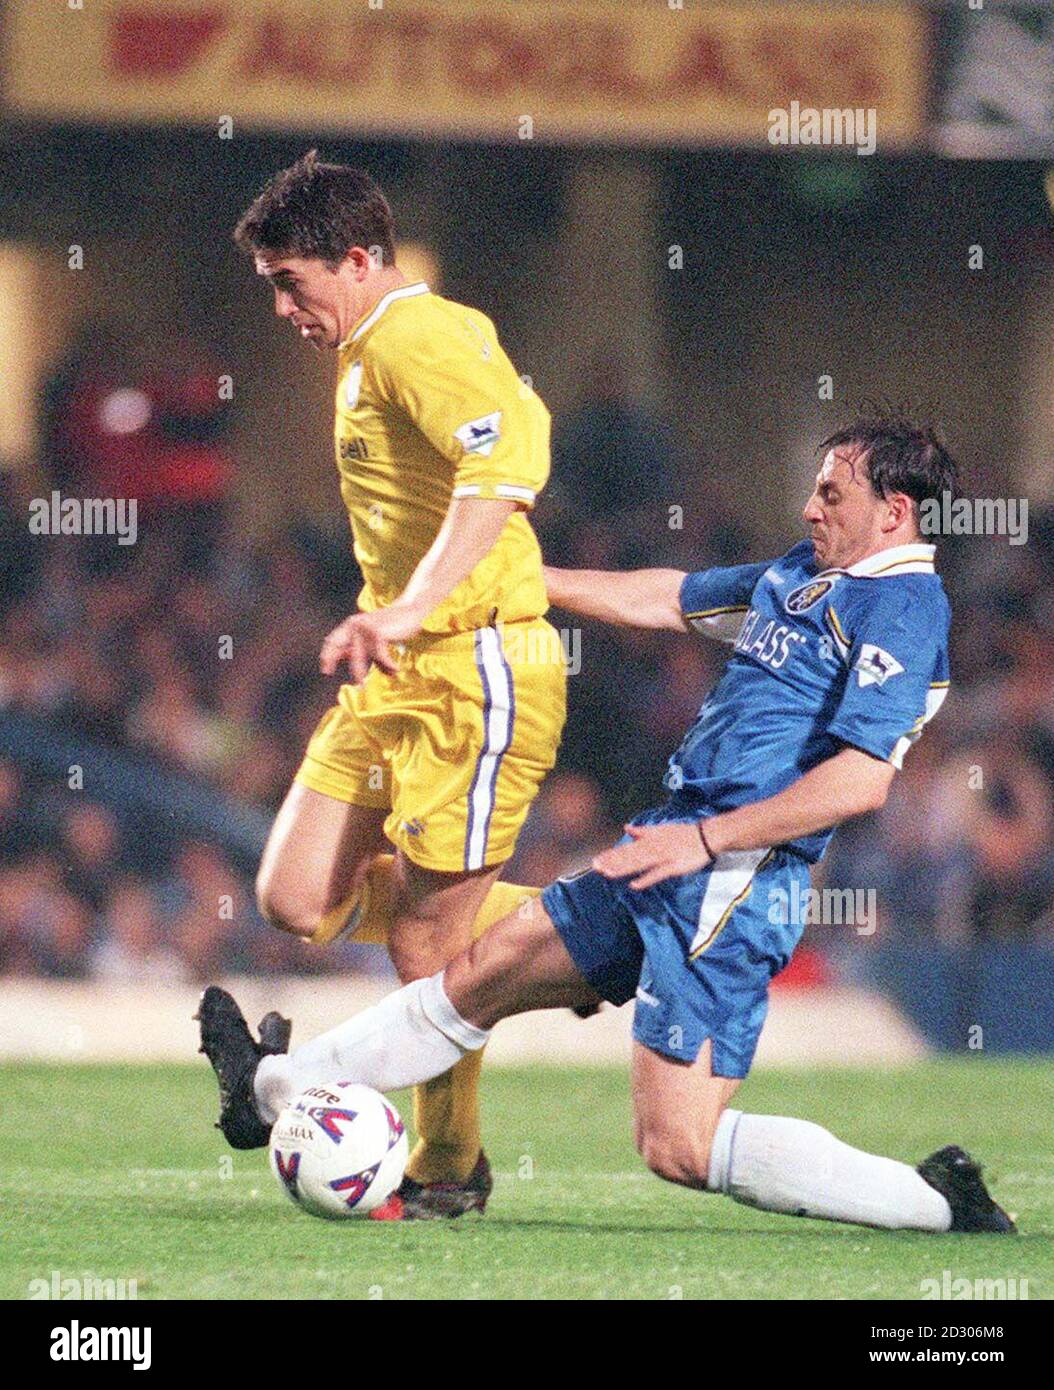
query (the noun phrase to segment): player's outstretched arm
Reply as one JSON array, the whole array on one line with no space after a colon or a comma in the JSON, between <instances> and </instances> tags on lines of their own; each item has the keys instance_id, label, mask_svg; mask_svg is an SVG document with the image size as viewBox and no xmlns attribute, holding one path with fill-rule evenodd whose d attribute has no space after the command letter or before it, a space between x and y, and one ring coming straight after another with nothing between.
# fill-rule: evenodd
<instances>
[{"instance_id":1,"label":"player's outstretched arm","mask_svg":"<svg viewBox=\"0 0 1054 1390\"><path fill-rule=\"evenodd\" d=\"M847 819L882 807L896 771L893 764L854 747L846 747L815 766L778 794L708 819L704 822L706 838L715 855L730 850L746 850L782 844L837 825Z\"/></svg>"},{"instance_id":2,"label":"player's outstretched arm","mask_svg":"<svg viewBox=\"0 0 1054 1390\"><path fill-rule=\"evenodd\" d=\"M391 673L397 668L388 644L413 638L427 618L474 569L493 547L518 504L509 500L475 499L453 499L438 535L419 563L404 590L390 605L367 613L354 613L325 637L320 656L320 669L324 674L333 675L342 661L347 661L351 683L362 683L372 663Z\"/></svg>"},{"instance_id":3,"label":"player's outstretched arm","mask_svg":"<svg viewBox=\"0 0 1054 1390\"><path fill-rule=\"evenodd\" d=\"M625 572L563 569L544 565L543 573L550 601L553 605L581 615L623 626L684 631L685 625L680 602L680 591L686 573L672 569L645 569Z\"/></svg>"},{"instance_id":4,"label":"player's outstretched arm","mask_svg":"<svg viewBox=\"0 0 1054 1390\"><path fill-rule=\"evenodd\" d=\"M880 807L885 801L895 770L892 764L848 746L804 774L784 790L775 795L696 822L669 822L645 826L625 826L632 840L604 851L593 860L593 867L610 879L629 877L631 888L642 889L669 878L697 871L724 852L767 848L784 844Z\"/></svg>"},{"instance_id":5,"label":"player's outstretched arm","mask_svg":"<svg viewBox=\"0 0 1054 1390\"><path fill-rule=\"evenodd\" d=\"M393 606L415 613L421 622L450 595L457 586L470 575L496 544L509 518L518 508L517 503L499 499L456 498L451 501L442 526L429 550L421 559L402 594L394 601Z\"/></svg>"}]
</instances>

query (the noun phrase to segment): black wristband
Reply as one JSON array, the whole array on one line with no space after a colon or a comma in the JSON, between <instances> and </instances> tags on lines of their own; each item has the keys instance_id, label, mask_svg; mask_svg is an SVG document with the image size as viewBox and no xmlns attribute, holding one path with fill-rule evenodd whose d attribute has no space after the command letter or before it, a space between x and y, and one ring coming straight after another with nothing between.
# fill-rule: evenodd
<instances>
[{"instance_id":1,"label":"black wristband","mask_svg":"<svg viewBox=\"0 0 1054 1390\"><path fill-rule=\"evenodd\" d=\"M705 824L705 820L700 820L697 824L698 832L704 848L711 861L715 860L716 857L709 845L707 841L704 829Z\"/></svg>"}]
</instances>

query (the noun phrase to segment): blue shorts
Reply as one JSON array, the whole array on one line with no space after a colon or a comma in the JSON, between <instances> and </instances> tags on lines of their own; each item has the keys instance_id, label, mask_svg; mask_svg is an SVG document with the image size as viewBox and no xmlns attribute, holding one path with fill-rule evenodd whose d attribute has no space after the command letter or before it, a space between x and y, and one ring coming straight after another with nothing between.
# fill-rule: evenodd
<instances>
[{"instance_id":1,"label":"blue shorts","mask_svg":"<svg viewBox=\"0 0 1054 1390\"><path fill-rule=\"evenodd\" d=\"M619 1006L636 997L633 1037L653 1051L686 1062L694 1061L705 1040L711 1040L713 1074L733 1078L747 1076L767 1011L769 982L788 962L804 929L794 905L805 902L810 882L808 864L794 852L778 849L726 853L698 873L670 879L643 890L631 889L627 880L609 880L593 869L555 882L542 891L542 902L580 973L600 996ZM652 811L637 818L637 823L658 823L672 818Z\"/></svg>"}]
</instances>

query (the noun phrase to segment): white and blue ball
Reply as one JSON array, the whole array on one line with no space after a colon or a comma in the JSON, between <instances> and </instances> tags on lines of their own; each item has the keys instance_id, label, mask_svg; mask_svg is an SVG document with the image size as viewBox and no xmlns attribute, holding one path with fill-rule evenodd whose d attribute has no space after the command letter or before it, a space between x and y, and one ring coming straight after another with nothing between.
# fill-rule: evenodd
<instances>
[{"instance_id":1,"label":"white and blue ball","mask_svg":"<svg viewBox=\"0 0 1054 1390\"><path fill-rule=\"evenodd\" d=\"M271 1169L288 1197L314 1216L337 1219L365 1216L384 1203L401 1183L408 1158L408 1143L403 1122L390 1100L369 1087L355 1083L337 1082L308 1088L285 1107L272 1130L269 1149Z\"/></svg>"}]
</instances>

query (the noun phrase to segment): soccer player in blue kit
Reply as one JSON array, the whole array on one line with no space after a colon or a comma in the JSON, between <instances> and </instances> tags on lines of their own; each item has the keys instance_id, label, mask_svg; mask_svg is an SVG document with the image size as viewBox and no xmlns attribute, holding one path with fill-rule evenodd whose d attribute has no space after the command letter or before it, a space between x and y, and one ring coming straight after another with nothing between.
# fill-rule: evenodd
<instances>
[{"instance_id":1,"label":"soccer player in blue kit","mask_svg":"<svg viewBox=\"0 0 1054 1390\"><path fill-rule=\"evenodd\" d=\"M619 573L547 569L550 601L582 616L648 629L697 630L732 644L726 668L667 767L665 801L635 817L620 843L596 856L592 869L557 881L505 918L437 975L416 981L286 1056L254 1041L231 995L212 985L201 996L201 1040L220 1081L222 1130L236 1142L266 1137L281 1108L306 1087L340 1078L389 1091L439 1075L485 1041L500 1019L529 1010L635 1000L632 1082L637 1146L649 1168L663 1178L767 1210L887 1228L1011 1232L1015 1225L987 1192L978 1163L956 1145L941 1149L916 1167L855 1149L810 1120L740 1112L729 1103L751 1064L765 1016L769 982L788 962L804 928L788 905L807 900L809 865L820 859L838 822L881 806L905 754L948 691L949 605L920 527L920 508L955 487L955 464L934 432L907 421L862 418L822 442L820 470L803 515L812 535L777 560L685 574L665 568Z\"/></svg>"}]
</instances>

